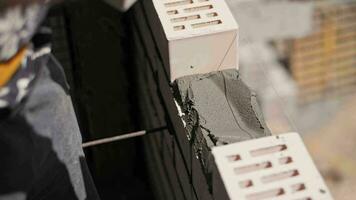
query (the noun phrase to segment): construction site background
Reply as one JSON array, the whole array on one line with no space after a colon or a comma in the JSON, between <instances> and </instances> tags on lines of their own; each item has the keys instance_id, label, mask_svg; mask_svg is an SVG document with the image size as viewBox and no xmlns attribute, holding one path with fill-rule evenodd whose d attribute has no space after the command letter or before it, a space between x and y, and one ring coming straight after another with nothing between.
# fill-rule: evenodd
<instances>
[{"instance_id":1,"label":"construction site background","mask_svg":"<svg viewBox=\"0 0 356 200\"><path fill-rule=\"evenodd\" d=\"M271 1L263 0L240 1L228 0L229 5L237 20L241 34L240 42L241 70L243 78L258 95L269 127L276 134L294 131L299 132L303 137L318 167L336 199L341 200L351 200L355 198L356 184L356 124L356 106L354 102L356 102L356 1L352 0L347 1L317 0L302 1L276 0Z\"/></svg>"}]
</instances>

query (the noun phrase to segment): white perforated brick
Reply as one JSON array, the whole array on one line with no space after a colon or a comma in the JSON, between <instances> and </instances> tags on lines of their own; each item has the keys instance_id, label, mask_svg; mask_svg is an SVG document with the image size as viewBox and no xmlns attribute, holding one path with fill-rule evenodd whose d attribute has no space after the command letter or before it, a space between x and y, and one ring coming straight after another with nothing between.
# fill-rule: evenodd
<instances>
[{"instance_id":1,"label":"white perforated brick","mask_svg":"<svg viewBox=\"0 0 356 200\"><path fill-rule=\"evenodd\" d=\"M300 136L296 133L283 134L283 135L267 137L213 148L212 151L215 161L229 197L232 200L263 200L267 199L280 200L333 200L329 191L306 149Z\"/></svg>"},{"instance_id":2,"label":"white perforated brick","mask_svg":"<svg viewBox=\"0 0 356 200\"><path fill-rule=\"evenodd\" d=\"M153 1L153 5L157 18L152 17L152 13L149 13L151 22L150 24L154 26L152 30L154 35L157 39L160 50L166 60L165 64L169 66L170 70L171 82L177 78L188 75L206 73L233 68L238 68L238 55L237 51L238 41L238 26L225 1L223 0L144 0L146 1ZM158 29L162 29L164 34L160 34Z\"/></svg>"}]
</instances>

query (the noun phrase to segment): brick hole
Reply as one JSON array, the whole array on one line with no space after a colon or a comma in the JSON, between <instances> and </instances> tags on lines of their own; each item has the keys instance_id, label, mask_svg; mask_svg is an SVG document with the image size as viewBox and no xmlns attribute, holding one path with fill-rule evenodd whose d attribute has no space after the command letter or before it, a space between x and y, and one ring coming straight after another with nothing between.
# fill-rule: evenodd
<instances>
[{"instance_id":1,"label":"brick hole","mask_svg":"<svg viewBox=\"0 0 356 200\"><path fill-rule=\"evenodd\" d=\"M305 184L303 183L298 183L300 184L295 184L291 186L291 192L294 193L305 190L306 188Z\"/></svg>"},{"instance_id":2,"label":"brick hole","mask_svg":"<svg viewBox=\"0 0 356 200\"><path fill-rule=\"evenodd\" d=\"M279 164L282 165L288 164L293 162L293 161L292 157L281 157L283 158L279 158Z\"/></svg>"},{"instance_id":3,"label":"brick hole","mask_svg":"<svg viewBox=\"0 0 356 200\"><path fill-rule=\"evenodd\" d=\"M175 18L172 18L171 21L173 23L182 22L192 20L199 19L201 18L200 15L192 15L188 16Z\"/></svg>"},{"instance_id":4,"label":"brick hole","mask_svg":"<svg viewBox=\"0 0 356 200\"><path fill-rule=\"evenodd\" d=\"M289 171L285 171L283 172L270 175L264 176L261 178L262 183L269 183L279 181L290 178L298 176L299 174L298 170L291 170Z\"/></svg>"},{"instance_id":5,"label":"brick hole","mask_svg":"<svg viewBox=\"0 0 356 200\"><path fill-rule=\"evenodd\" d=\"M272 154L274 153L283 151L287 149L287 146L283 144L284 145L278 145L270 147L263 148L255 150L250 151L251 156L255 157L264 155L268 154Z\"/></svg>"},{"instance_id":6,"label":"brick hole","mask_svg":"<svg viewBox=\"0 0 356 200\"><path fill-rule=\"evenodd\" d=\"M175 26L173 27L175 31L180 31L185 29L185 26L183 25L178 25L180 26Z\"/></svg>"},{"instance_id":7,"label":"brick hole","mask_svg":"<svg viewBox=\"0 0 356 200\"><path fill-rule=\"evenodd\" d=\"M239 184L240 188L248 188L253 186L253 184L252 180L247 180L243 181L240 181Z\"/></svg>"},{"instance_id":8,"label":"brick hole","mask_svg":"<svg viewBox=\"0 0 356 200\"><path fill-rule=\"evenodd\" d=\"M285 194L285 192L283 188L277 188L279 189L274 189L261 192L255 193L250 194L246 196L246 200L259 200L270 199L274 197L278 197Z\"/></svg>"},{"instance_id":9,"label":"brick hole","mask_svg":"<svg viewBox=\"0 0 356 200\"><path fill-rule=\"evenodd\" d=\"M189 13L194 12L205 10L208 10L213 8L213 6L211 5L207 5L203 6L200 6L188 8L185 8L184 11Z\"/></svg>"},{"instance_id":10,"label":"brick hole","mask_svg":"<svg viewBox=\"0 0 356 200\"><path fill-rule=\"evenodd\" d=\"M222 21L220 20L213 20L215 21L211 21L199 23L193 24L191 25L193 29L194 28L200 28L210 26L221 24L222 24Z\"/></svg>"},{"instance_id":11,"label":"brick hole","mask_svg":"<svg viewBox=\"0 0 356 200\"><path fill-rule=\"evenodd\" d=\"M170 15L174 15L179 13L178 10L170 10L166 12L168 13L166 14Z\"/></svg>"},{"instance_id":12,"label":"brick hole","mask_svg":"<svg viewBox=\"0 0 356 200\"><path fill-rule=\"evenodd\" d=\"M241 160L241 156L237 154L235 155L227 156L228 161L231 162L235 162Z\"/></svg>"},{"instance_id":13,"label":"brick hole","mask_svg":"<svg viewBox=\"0 0 356 200\"><path fill-rule=\"evenodd\" d=\"M210 13L207 13L206 16L209 17L214 17L218 16L218 13L214 12Z\"/></svg>"},{"instance_id":14,"label":"brick hole","mask_svg":"<svg viewBox=\"0 0 356 200\"><path fill-rule=\"evenodd\" d=\"M173 7L185 5L193 4L193 1L191 0L182 0L178 1L170 2L164 4L166 8L167 7Z\"/></svg>"},{"instance_id":15,"label":"brick hole","mask_svg":"<svg viewBox=\"0 0 356 200\"><path fill-rule=\"evenodd\" d=\"M234 169L234 171L237 175L242 174L248 173L261 170L265 169L270 168L272 167L272 163L268 161L266 162L264 162L250 165L239 167Z\"/></svg>"}]
</instances>

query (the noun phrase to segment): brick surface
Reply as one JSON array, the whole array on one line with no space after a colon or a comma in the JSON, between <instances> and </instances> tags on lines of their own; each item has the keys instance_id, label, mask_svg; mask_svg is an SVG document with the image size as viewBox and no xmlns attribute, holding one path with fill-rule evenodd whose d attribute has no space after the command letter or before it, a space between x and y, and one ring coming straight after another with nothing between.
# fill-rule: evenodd
<instances>
[{"instance_id":1,"label":"brick surface","mask_svg":"<svg viewBox=\"0 0 356 200\"><path fill-rule=\"evenodd\" d=\"M154 31L153 35L163 60L164 66L170 71L169 76L172 82L177 78L188 75L203 73L225 69L234 68L238 68L238 55L237 51L238 41L238 26L225 2L221 0L199 1L172 1L151 0L147 1L143 1L150 26Z\"/></svg>"},{"instance_id":2,"label":"brick surface","mask_svg":"<svg viewBox=\"0 0 356 200\"><path fill-rule=\"evenodd\" d=\"M267 198L280 199L309 199L332 200L331 194L314 164L298 133L290 133L277 136L272 136L213 148L212 151L219 171L230 199L263 199Z\"/></svg>"}]
</instances>

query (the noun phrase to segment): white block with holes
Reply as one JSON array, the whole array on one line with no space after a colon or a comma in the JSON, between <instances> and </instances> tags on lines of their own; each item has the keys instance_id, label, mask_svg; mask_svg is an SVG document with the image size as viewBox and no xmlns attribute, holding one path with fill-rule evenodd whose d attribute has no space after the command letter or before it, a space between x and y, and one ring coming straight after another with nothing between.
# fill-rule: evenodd
<instances>
[{"instance_id":1,"label":"white block with holes","mask_svg":"<svg viewBox=\"0 0 356 200\"><path fill-rule=\"evenodd\" d=\"M207 73L220 70L234 68L238 68L238 55L237 51L238 41L238 26L233 16L224 0L152 0L154 9L157 13L149 13L149 19L159 21L149 23L153 26L153 34L156 38L160 50L164 60L165 64L169 66L170 71L171 81L183 76L201 73ZM163 29L164 34L160 34L159 29ZM158 16L155 19L152 15Z\"/></svg>"},{"instance_id":2,"label":"white block with holes","mask_svg":"<svg viewBox=\"0 0 356 200\"><path fill-rule=\"evenodd\" d=\"M218 170L225 185L226 190L231 200L263 200L267 199L280 200L332 200L332 197L328 189L313 162L300 136L296 133L289 133L278 136L272 136L213 148L212 150Z\"/></svg>"}]
</instances>

